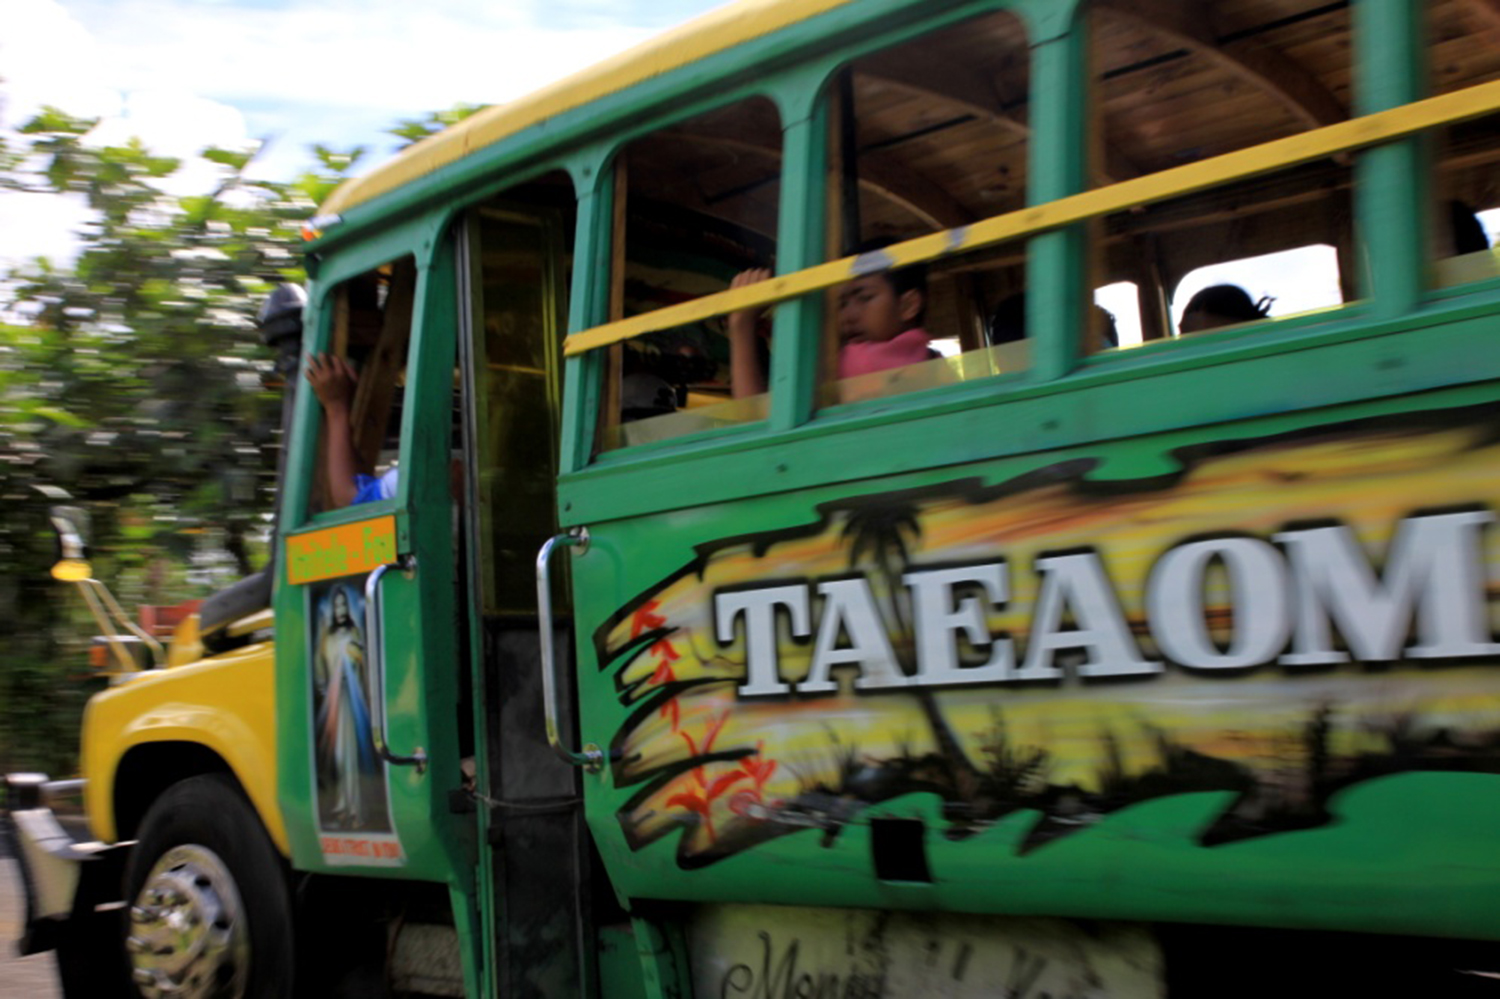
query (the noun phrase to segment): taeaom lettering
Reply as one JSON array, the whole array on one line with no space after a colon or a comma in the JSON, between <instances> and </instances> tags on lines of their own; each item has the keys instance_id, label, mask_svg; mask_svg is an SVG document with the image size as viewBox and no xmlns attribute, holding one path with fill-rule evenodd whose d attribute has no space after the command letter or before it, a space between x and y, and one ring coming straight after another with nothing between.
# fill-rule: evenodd
<instances>
[{"instance_id":1,"label":"taeaom lettering","mask_svg":"<svg viewBox=\"0 0 1500 999\"><path fill-rule=\"evenodd\" d=\"M906 572L901 581L910 599L916 672L904 673L870 582L864 576L718 592L713 599L715 634L722 646L743 638L747 674L737 690L742 698L836 694L835 666L854 669L854 691L1063 680L1067 673L1093 680L1160 674L1165 662L1206 675L1228 675L1274 662L1290 667L1413 660L1466 659L1500 654L1488 628L1484 528L1495 519L1489 510L1410 516L1399 523L1378 571L1348 526L1323 526L1279 532L1269 539L1241 536L1196 539L1171 547L1152 564L1145 585L1145 614L1156 652L1149 656L1134 636L1098 553L1079 552L1035 558L1037 593L1024 648L1009 634L991 632L986 620L1009 605L1013 567L1004 559ZM1208 572L1221 566L1232 611L1232 634L1222 646L1210 633L1206 609ZM794 681L783 676L779 636L814 643L806 676ZM966 662L960 654L960 636L985 658Z\"/></svg>"}]
</instances>

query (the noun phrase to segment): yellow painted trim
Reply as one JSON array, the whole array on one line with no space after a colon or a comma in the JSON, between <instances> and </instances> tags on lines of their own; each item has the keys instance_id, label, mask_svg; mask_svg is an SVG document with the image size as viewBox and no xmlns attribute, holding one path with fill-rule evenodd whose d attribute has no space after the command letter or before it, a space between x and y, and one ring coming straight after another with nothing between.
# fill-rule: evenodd
<instances>
[{"instance_id":1,"label":"yellow painted trim","mask_svg":"<svg viewBox=\"0 0 1500 999\"><path fill-rule=\"evenodd\" d=\"M852 0L742 0L703 15L517 101L488 108L442 132L418 142L366 176L348 181L333 192L318 212L320 216L336 215L420 178L533 125L741 44L848 4Z\"/></svg>"},{"instance_id":2,"label":"yellow painted trim","mask_svg":"<svg viewBox=\"0 0 1500 999\"><path fill-rule=\"evenodd\" d=\"M114 811L114 788L120 762L130 749L154 743L193 743L209 749L225 761L245 791L277 849L290 857L290 845L277 798L276 716L273 644L261 643L189 665L141 672L91 699L83 723L83 773L86 778L85 803L94 836L113 843L118 833Z\"/></svg>"},{"instance_id":3,"label":"yellow painted trim","mask_svg":"<svg viewBox=\"0 0 1500 999\"><path fill-rule=\"evenodd\" d=\"M860 273L929 261L951 254L970 251L1147 204L1173 198L1233 181L1407 136L1423 130L1500 110L1500 81L1494 81L1392 109L986 219L976 223L894 244L868 261L849 256L743 288L728 290L575 333L565 339L565 355L572 356L649 333L692 323L741 309L764 306L841 284Z\"/></svg>"}]
</instances>

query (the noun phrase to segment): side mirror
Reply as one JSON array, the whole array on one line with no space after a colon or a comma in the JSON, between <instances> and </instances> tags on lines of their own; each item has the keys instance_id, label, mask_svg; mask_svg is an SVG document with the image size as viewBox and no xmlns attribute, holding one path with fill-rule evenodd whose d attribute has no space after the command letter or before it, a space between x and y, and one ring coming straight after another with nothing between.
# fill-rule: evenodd
<instances>
[{"instance_id":1,"label":"side mirror","mask_svg":"<svg viewBox=\"0 0 1500 999\"><path fill-rule=\"evenodd\" d=\"M284 283L273 290L261 307L256 320L263 344L276 351L275 367L278 374L285 378L294 378L298 367L303 331L303 315L307 300L305 291L299 285Z\"/></svg>"},{"instance_id":2,"label":"side mirror","mask_svg":"<svg viewBox=\"0 0 1500 999\"><path fill-rule=\"evenodd\" d=\"M51 571L53 578L66 582L81 582L92 578L92 570L87 555L87 513L79 507L54 505L49 512L50 518L57 532L59 544L59 556Z\"/></svg>"},{"instance_id":3,"label":"side mirror","mask_svg":"<svg viewBox=\"0 0 1500 999\"><path fill-rule=\"evenodd\" d=\"M48 512L57 534L59 554L50 574L57 580L76 584L90 612L102 631L98 639L110 647L122 672L135 672L163 659L163 649L158 641L134 623L104 585L93 577L87 549L88 519L86 511L77 506L55 505Z\"/></svg>"}]
</instances>

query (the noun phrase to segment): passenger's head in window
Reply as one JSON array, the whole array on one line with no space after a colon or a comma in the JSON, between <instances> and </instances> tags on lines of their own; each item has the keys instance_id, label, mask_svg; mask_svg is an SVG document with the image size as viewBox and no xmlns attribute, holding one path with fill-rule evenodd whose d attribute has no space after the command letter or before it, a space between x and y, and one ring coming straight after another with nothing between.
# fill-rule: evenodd
<instances>
[{"instance_id":1,"label":"passenger's head in window","mask_svg":"<svg viewBox=\"0 0 1500 999\"><path fill-rule=\"evenodd\" d=\"M1117 324L1114 314L1100 305L1095 304L1091 311L1091 330L1096 351L1115 349L1119 346L1119 337Z\"/></svg>"},{"instance_id":2,"label":"passenger's head in window","mask_svg":"<svg viewBox=\"0 0 1500 999\"><path fill-rule=\"evenodd\" d=\"M1026 297L1023 291L1008 296L997 305L990 319L989 330L990 345L997 345L1025 340L1026 334Z\"/></svg>"},{"instance_id":3,"label":"passenger's head in window","mask_svg":"<svg viewBox=\"0 0 1500 999\"><path fill-rule=\"evenodd\" d=\"M1455 199L1448 202L1449 227L1452 245L1452 256L1487 251L1490 247L1489 240L1481 223L1474 210L1463 202Z\"/></svg>"},{"instance_id":4,"label":"passenger's head in window","mask_svg":"<svg viewBox=\"0 0 1500 999\"><path fill-rule=\"evenodd\" d=\"M1272 300L1264 297L1257 301L1251 299L1248 293L1236 285L1223 284L1207 287L1190 298L1178 327L1183 335L1266 318Z\"/></svg>"},{"instance_id":5,"label":"passenger's head in window","mask_svg":"<svg viewBox=\"0 0 1500 999\"><path fill-rule=\"evenodd\" d=\"M837 327L840 344L840 377L846 378L885 370L930 359L929 335L923 327L927 303L927 278L925 265L909 266L866 274L843 284L838 293ZM862 244L855 252L861 256L879 253L895 241L882 240Z\"/></svg>"}]
</instances>

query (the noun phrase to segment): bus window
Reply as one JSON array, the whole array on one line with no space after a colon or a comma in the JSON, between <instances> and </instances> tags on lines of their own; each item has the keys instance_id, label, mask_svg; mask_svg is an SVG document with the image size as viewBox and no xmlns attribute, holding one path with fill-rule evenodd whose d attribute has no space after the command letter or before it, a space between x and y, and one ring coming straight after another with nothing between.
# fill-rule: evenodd
<instances>
[{"instance_id":1,"label":"bus window","mask_svg":"<svg viewBox=\"0 0 1500 999\"><path fill-rule=\"evenodd\" d=\"M1266 318L1280 318L1337 306L1341 301L1337 254L1332 246L1322 245L1299 248L1202 267L1184 276L1172 293L1172 322L1179 335L1203 332Z\"/></svg>"},{"instance_id":2,"label":"bus window","mask_svg":"<svg viewBox=\"0 0 1500 999\"><path fill-rule=\"evenodd\" d=\"M569 272L564 248L574 228L574 191L566 174L557 171L521 188L509 190L479 206L469 217L470 348L474 372L474 487L479 536L477 555L484 613L514 615L535 612L534 553L556 529L554 482L557 471L561 341L566 329Z\"/></svg>"},{"instance_id":3,"label":"bus window","mask_svg":"<svg viewBox=\"0 0 1500 999\"><path fill-rule=\"evenodd\" d=\"M988 329L995 306L1024 288L1025 245L1019 242L946 258L926 266L893 271L881 265L882 249L890 243L967 224L1025 206L1028 139L1029 55L1023 22L1006 11L971 18L856 59L837 74L829 88L832 166L829 205L829 259L858 254L869 273L833 291L825 316L823 367L829 374L825 403L852 402L1021 370L1027 366L1025 343L989 344Z\"/></svg>"},{"instance_id":4,"label":"bus window","mask_svg":"<svg viewBox=\"0 0 1500 999\"><path fill-rule=\"evenodd\" d=\"M314 511L391 498L395 494L406 359L411 330L416 268L413 258L405 257L339 284L330 294L331 326L324 352L307 361L309 381L323 409L312 495Z\"/></svg>"},{"instance_id":5,"label":"bus window","mask_svg":"<svg viewBox=\"0 0 1500 999\"><path fill-rule=\"evenodd\" d=\"M1099 114L1093 182L1098 187L1213 157L1345 120L1349 112L1351 28L1348 6L1298 0L1271 9L1262 5L1227 6L1098 4L1090 8ZM1149 341L1178 335L1177 318L1188 304L1177 291L1190 273L1218 264L1214 283L1238 286L1282 302L1313 300L1319 305L1338 304L1353 297L1352 171L1349 156L1314 162L1108 216L1096 230L1093 277L1098 285L1130 280L1140 288L1142 338ZM1319 244L1335 249L1340 284L1329 295L1324 277L1297 271L1257 271L1257 264L1279 253Z\"/></svg>"},{"instance_id":6,"label":"bus window","mask_svg":"<svg viewBox=\"0 0 1500 999\"><path fill-rule=\"evenodd\" d=\"M1436 142L1436 177L1429 206L1431 236L1432 284L1442 287L1500 276L1500 254L1496 254L1496 215L1500 215L1500 114L1493 114L1443 128ZM1477 8L1451 0L1423 5L1428 20L1430 89L1434 94L1444 94L1500 78L1500 18L1482 16Z\"/></svg>"},{"instance_id":7,"label":"bus window","mask_svg":"<svg viewBox=\"0 0 1500 999\"><path fill-rule=\"evenodd\" d=\"M1104 337L1103 347L1128 347L1140 345L1142 340L1140 287L1133 281L1119 281L1095 289L1093 299L1095 307L1107 315L1107 326L1113 330L1113 338Z\"/></svg>"},{"instance_id":8,"label":"bus window","mask_svg":"<svg viewBox=\"0 0 1500 999\"><path fill-rule=\"evenodd\" d=\"M1482 230L1492 249L1500 245L1500 205L1495 208L1475 213Z\"/></svg>"},{"instance_id":9,"label":"bus window","mask_svg":"<svg viewBox=\"0 0 1500 999\"><path fill-rule=\"evenodd\" d=\"M775 106L766 98L749 98L664 128L630 143L617 158L615 170L624 194L624 212L618 216L610 319L629 317L726 289L740 271L774 267L781 177L782 126ZM610 349L609 379L600 437L604 449L671 438L683 434L762 419L768 403L764 392L735 399L730 376L730 350L725 317L637 337Z\"/></svg>"}]
</instances>

